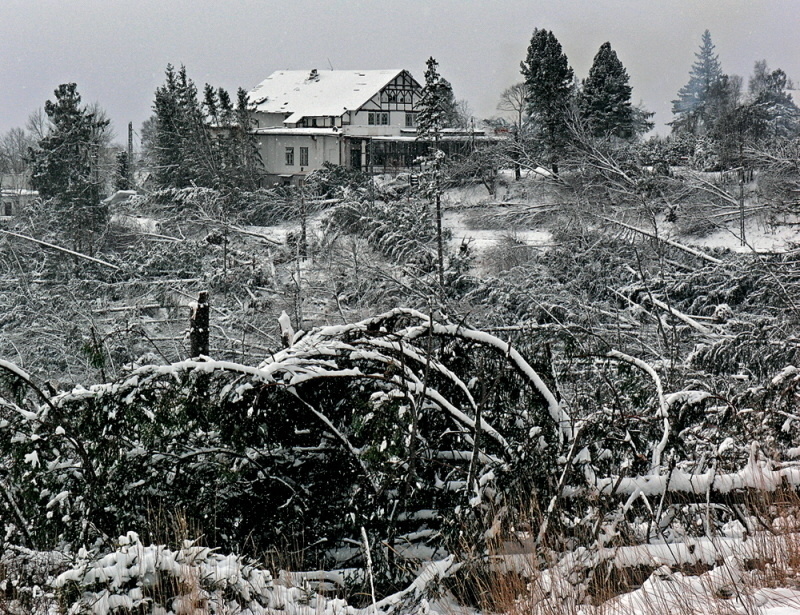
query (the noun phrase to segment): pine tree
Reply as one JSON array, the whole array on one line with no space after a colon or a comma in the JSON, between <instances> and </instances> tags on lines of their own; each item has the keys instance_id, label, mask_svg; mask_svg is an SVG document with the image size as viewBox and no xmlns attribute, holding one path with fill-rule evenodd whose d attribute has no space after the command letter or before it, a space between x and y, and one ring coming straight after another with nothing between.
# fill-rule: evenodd
<instances>
[{"instance_id":1,"label":"pine tree","mask_svg":"<svg viewBox=\"0 0 800 615\"><path fill-rule=\"evenodd\" d=\"M45 104L45 112L51 124L49 132L38 142L38 146L30 151L32 173L31 182L42 198L50 200L55 207L58 218L78 250L93 251L93 235L106 220L108 212L101 202L101 179L98 166L102 136L109 124L108 120L97 117L97 113L88 110L81 105L81 99L75 83L61 84L55 91L55 101L48 100Z\"/></svg>"},{"instance_id":2,"label":"pine tree","mask_svg":"<svg viewBox=\"0 0 800 615\"><path fill-rule=\"evenodd\" d=\"M450 82L446 78L441 78L441 87L443 99L442 106L444 110L444 127L449 128L465 128L464 123L459 108L459 103L456 99Z\"/></svg>"},{"instance_id":3,"label":"pine tree","mask_svg":"<svg viewBox=\"0 0 800 615\"><path fill-rule=\"evenodd\" d=\"M448 125L449 116L452 111L452 89L449 83L441 77L438 71L438 62L431 56L426 63L425 82L418 105L417 126L418 139L432 142L433 146L429 151L428 162L431 168L431 175L428 193L435 202L437 230L437 266L440 290L444 288L444 253L442 231L441 197L442 191L442 169L444 154L439 148L442 130Z\"/></svg>"},{"instance_id":4,"label":"pine tree","mask_svg":"<svg viewBox=\"0 0 800 615\"><path fill-rule=\"evenodd\" d=\"M156 90L152 123L143 134L148 138L145 147L154 169L155 182L160 187L181 188L194 185L228 190L238 188L252 190L260 185L263 167L255 138L251 130L251 109L244 89L238 92L238 107L234 110L229 93L222 88L215 89L207 83L204 88L202 104L198 100L197 91L184 66L176 73L172 65L167 65L166 82Z\"/></svg>"},{"instance_id":5,"label":"pine tree","mask_svg":"<svg viewBox=\"0 0 800 615\"><path fill-rule=\"evenodd\" d=\"M206 114L214 123L218 123L218 103L217 92L210 84L206 83L204 89L203 109Z\"/></svg>"},{"instance_id":6,"label":"pine tree","mask_svg":"<svg viewBox=\"0 0 800 615\"><path fill-rule=\"evenodd\" d=\"M629 84L629 75L608 41L599 47L588 76L584 81L578 100L581 116L589 125L595 136L612 135L623 138L629 138L634 135L634 115L631 100L631 88Z\"/></svg>"},{"instance_id":7,"label":"pine tree","mask_svg":"<svg viewBox=\"0 0 800 615\"><path fill-rule=\"evenodd\" d=\"M568 139L569 132L567 118L573 94L573 72L559 42L550 30L535 29L532 36L525 61L521 62L521 69L528 91L528 107L531 117L538 123L543 135L544 145L550 156L553 172L558 174L558 158Z\"/></svg>"},{"instance_id":8,"label":"pine tree","mask_svg":"<svg viewBox=\"0 0 800 615\"><path fill-rule=\"evenodd\" d=\"M167 65L166 82L156 90L154 105L155 123L153 138L154 142L148 146L153 151L155 183L161 187L183 188L192 185L215 187L219 176L219 157L208 129L204 113L198 100L196 87L183 66L176 74L172 65Z\"/></svg>"},{"instance_id":9,"label":"pine tree","mask_svg":"<svg viewBox=\"0 0 800 615\"><path fill-rule=\"evenodd\" d=\"M696 60L691 69L689 82L679 90L677 99L672 101L672 112L675 118L671 124L675 132L687 132L691 134L703 134L712 128L717 118L712 115L713 95L716 85L723 75L720 63L709 31L705 30L702 36L702 42L699 52L695 54Z\"/></svg>"},{"instance_id":10,"label":"pine tree","mask_svg":"<svg viewBox=\"0 0 800 615\"><path fill-rule=\"evenodd\" d=\"M190 180L187 176L182 154L183 146L183 134L188 128L185 122L184 112L180 103L178 95L178 82L173 66L168 63L166 71L166 82L156 90L154 104L154 123L151 148L154 167L154 177L156 184L160 187L183 187L189 184Z\"/></svg>"},{"instance_id":11,"label":"pine tree","mask_svg":"<svg viewBox=\"0 0 800 615\"><path fill-rule=\"evenodd\" d=\"M129 190L132 188L131 177L131 170L128 155L128 153L124 151L119 151L116 155L116 166L114 178L114 186L116 190Z\"/></svg>"},{"instance_id":12,"label":"pine tree","mask_svg":"<svg viewBox=\"0 0 800 615\"><path fill-rule=\"evenodd\" d=\"M800 131L800 111L794 102L788 90L794 89L791 81L782 69L770 71L764 59L755 64L754 73L749 82L748 87L751 100L753 123L752 130L754 138L771 138L778 137L791 138L797 136Z\"/></svg>"}]
</instances>

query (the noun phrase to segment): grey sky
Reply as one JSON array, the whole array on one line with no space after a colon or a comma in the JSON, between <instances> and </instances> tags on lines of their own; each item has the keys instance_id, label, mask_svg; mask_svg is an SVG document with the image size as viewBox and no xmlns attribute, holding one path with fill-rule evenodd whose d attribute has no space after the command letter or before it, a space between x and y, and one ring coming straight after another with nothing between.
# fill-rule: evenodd
<instances>
[{"instance_id":1,"label":"grey sky","mask_svg":"<svg viewBox=\"0 0 800 615\"><path fill-rule=\"evenodd\" d=\"M0 132L24 124L30 112L44 104L58 84L74 80L86 103L97 102L109 113L121 142L129 120L137 130L150 112L154 90L162 82L166 63L183 64L200 89L205 82L234 91L239 86L249 89L277 69L407 68L422 81L425 60L432 55L438 59L441 74L452 82L457 97L467 99L478 118L496 115L496 102L503 89L520 80L519 67L534 27L554 30L579 78L585 77L599 45L609 40L630 74L634 97L655 113L659 126L670 120L670 101L686 80L704 29L709 28L725 73L749 76L755 60L766 59L771 68L782 68L800 84L800 2L796 0L497 0L492 2L467 0L343 0L327 2L251 0L0 0Z\"/></svg>"}]
</instances>

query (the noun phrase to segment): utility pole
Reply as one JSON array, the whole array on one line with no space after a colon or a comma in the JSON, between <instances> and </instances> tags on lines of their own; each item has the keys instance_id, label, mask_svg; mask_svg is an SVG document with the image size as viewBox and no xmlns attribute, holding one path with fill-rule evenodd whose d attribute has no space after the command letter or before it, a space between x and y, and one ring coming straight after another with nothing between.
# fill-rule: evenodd
<instances>
[{"instance_id":1,"label":"utility pole","mask_svg":"<svg viewBox=\"0 0 800 615\"><path fill-rule=\"evenodd\" d=\"M370 177L370 190L371 204L374 209L375 203L375 187L374 160L373 137L369 137L369 151L368 170Z\"/></svg>"},{"instance_id":2,"label":"utility pole","mask_svg":"<svg viewBox=\"0 0 800 615\"><path fill-rule=\"evenodd\" d=\"M307 257L308 250L307 247L307 209L304 191L302 187L299 188L300 200L301 228L301 234L299 246L299 255L303 257Z\"/></svg>"},{"instance_id":3,"label":"utility pole","mask_svg":"<svg viewBox=\"0 0 800 615\"><path fill-rule=\"evenodd\" d=\"M128 146L127 150L128 166L127 173L128 171L128 185L130 188L134 188L134 171L133 148L133 126L132 122L129 122L128 127Z\"/></svg>"}]
</instances>

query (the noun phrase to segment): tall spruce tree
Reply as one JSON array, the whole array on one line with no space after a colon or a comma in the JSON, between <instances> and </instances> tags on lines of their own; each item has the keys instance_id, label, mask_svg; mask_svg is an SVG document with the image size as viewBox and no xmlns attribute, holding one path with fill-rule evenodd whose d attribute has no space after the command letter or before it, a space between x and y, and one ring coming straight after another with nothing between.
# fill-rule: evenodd
<instances>
[{"instance_id":1,"label":"tall spruce tree","mask_svg":"<svg viewBox=\"0 0 800 615\"><path fill-rule=\"evenodd\" d=\"M204 87L204 94L202 106L206 115L212 122L217 123L218 121L218 109L219 109L217 92L210 84L206 83Z\"/></svg>"},{"instance_id":2,"label":"tall spruce tree","mask_svg":"<svg viewBox=\"0 0 800 615\"><path fill-rule=\"evenodd\" d=\"M569 137L568 115L573 95L573 72L559 42L550 30L534 29L526 58L521 64L521 69L528 91L528 107L530 115L538 124L542 132L545 147L549 155L553 172L558 174L558 160Z\"/></svg>"},{"instance_id":3,"label":"tall spruce tree","mask_svg":"<svg viewBox=\"0 0 800 615\"><path fill-rule=\"evenodd\" d=\"M623 138L634 137L634 115L631 99L632 88L629 84L629 75L609 42L604 42L595 56L587 78L583 82L581 91L578 98L578 104L581 116L587 123L595 136L612 135Z\"/></svg>"},{"instance_id":4,"label":"tall spruce tree","mask_svg":"<svg viewBox=\"0 0 800 615\"><path fill-rule=\"evenodd\" d=\"M720 63L709 31L705 30L703 34L700 49L695 55L696 59L691 69L689 82L679 90L677 99L672 101L672 112L675 118L671 124L673 131L688 133L696 135L704 134L712 128L717 118L713 116L714 103L713 99L719 81L723 75Z\"/></svg>"},{"instance_id":5,"label":"tall spruce tree","mask_svg":"<svg viewBox=\"0 0 800 615\"><path fill-rule=\"evenodd\" d=\"M152 134L152 143L148 145L152 153L152 159L155 183L160 187L183 187L189 184L191 179L183 159L183 151L184 135L188 128L183 107L178 95L179 84L173 65L168 64L166 70L166 82L156 90L154 104L154 124Z\"/></svg>"},{"instance_id":6,"label":"tall spruce tree","mask_svg":"<svg viewBox=\"0 0 800 615\"><path fill-rule=\"evenodd\" d=\"M126 151L118 151L115 158L114 188L117 190L130 190L132 187L132 178L130 160Z\"/></svg>"},{"instance_id":7,"label":"tall spruce tree","mask_svg":"<svg viewBox=\"0 0 800 615\"><path fill-rule=\"evenodd\" d=\"M59 223L67 233L78 250L92 252L94 245L94 234L107 218L107 209L102 203L102 180L99 169L99 160L103 134L109 126L109 121L83 106L75 83L61 84L55 91L55 101L46 101L44 109L50 123L49 131L30 152L31 168L31 182L42 198L49 200L54 206Z\"/></svg>"},{"instance_id":8,"label":"tall spruce tree","mask_svg":"<svg viewBox=\"0 0 800 615\"><path fill-rule=\"evenodd\" d=\"M437 266L440 290L444 288L444 249L443 245L441 201L442 189L442 170L444 154L440 149L441 132L448 124L452 110L452 89L449 83L441 77L438 71L438 62L431 56L426 63L425 82L418 105L417 126L418 139L430 142L428 158L429 171L428 194L435 203L435 213L437 228Z\"/></svg>"},{"instance_id":9,"label":"tall spruce tree","mask_svg":"<svg viewBox=\"0 0 800 615\"><path fill-rule=\"evenodd\" d=\"M239 187L252 190L259 187L264 173L264 167L257 140L253 130L253 114L255 107L248 99L247 93L241 86L237 91L237 99L236 108L232 112L234 124L232 135L234 140L233 147L235 154L236 164L239 171Z\"/></svg>"}]
</instances>

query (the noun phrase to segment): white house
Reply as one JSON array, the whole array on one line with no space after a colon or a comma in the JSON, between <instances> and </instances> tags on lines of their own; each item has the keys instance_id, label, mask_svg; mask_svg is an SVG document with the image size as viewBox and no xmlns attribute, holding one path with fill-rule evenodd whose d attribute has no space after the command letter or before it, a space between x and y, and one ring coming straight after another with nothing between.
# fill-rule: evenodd
<instances>
[{"instance_id":1,"label":"white house","mask_svg":"<svg viewBox=\"0 0 800 615\"><path fill-rule=\"evenodd\" d=\"M38 197L39 192L20 188L2 188L0 191L0 218L8 218L16 215L25 210L26 207Z\"/></svg>"},{"instance_id":2,"label":"white house","mask_svg":"<svg viewBox=\"0 0 800 615\"><path fill-rule=\"evenodd\" d=\"M276 71L247 94L255 109L253 116L261 154L268 174L273 181L292 183L328 162L349 167L365 169L378 165L387 169L408 167L424 148L416 140L416 116L422 88L407 70L342 70Z\"/></svg>"}]
</instances>

